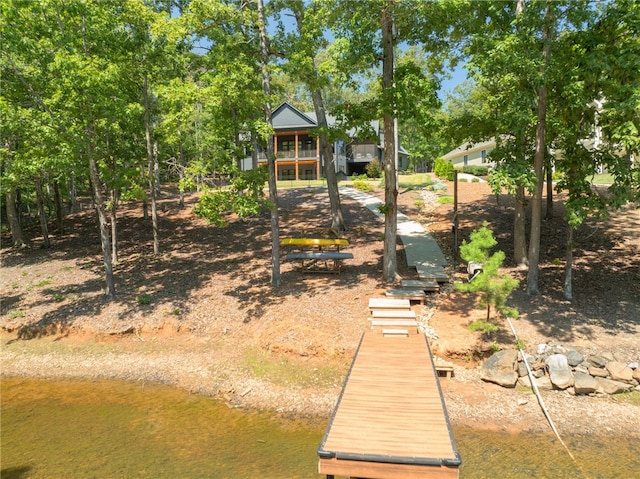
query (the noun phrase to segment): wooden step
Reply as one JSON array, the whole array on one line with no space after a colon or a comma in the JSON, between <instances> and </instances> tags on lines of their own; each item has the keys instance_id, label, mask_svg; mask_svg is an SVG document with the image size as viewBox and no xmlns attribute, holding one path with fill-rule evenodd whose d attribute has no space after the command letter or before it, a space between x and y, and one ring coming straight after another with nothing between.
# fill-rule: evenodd
<instances>
[{"instance_id":1,"label":"wooden step","mask_svg":"<svg viewBox=\"0 0 640 479\"><path fill-rule=\"evenodd\" d=\"M389 329L400 329L406 332L406 334L418 334L418 324L416 321L398 320L373 320L371 328L373 332L374 331L382 330L384 335L384 330Z\"/></svg>"},{"instance_id":2,"label":"wooden step","mask_svg":"<svg viewBox=\"0 0 640 479\"><path fill-rule=\"evenodd\" d=\"M416 320L416 313L411 310L372 310L371 313L372 319L401 319Z\"/></svg>"},{"instance_id":3,"label":"wooden step","mask_svg":"<svg viewBox=\"0 0 640 479\"><path fill-rule=\"evenodd\" d=\"M383 328L382 333L384 337L408 337L409 335L409 331L404 329L384 329Z\"/></svg>"},{"instance_id":4,"label":"wooden step","mask_svg":"<svg viewBox=\"0 0 640 479\"><path fill-rule=\"evenodd\" d=\"M411 310L410 301L407 299L401 299L379 298L369 298L369 309L371 310L375 309L379 310L386 309L407 310Z\"/></svg>"},{"instance_id":5,"label":"wooden step","mask_svg":"<svg viewBox=\"0 0 640 479\"><path fill-rule=\"evenodd\" d=\"M402 280L401 285L402 289L419 289L424 291L437 292L439 291L439 283L435 281L423 280Z\"/></svg>"},{"instance_id":6,"label":"wooden step","mask_svg":"<svg viewBox=\"0 0 640 479\"><path fill-rule=\"evenodd\" d=\"M394 289L386 291L386 296L391 298L400 299L406 299L410 301L418 301L423 304L426 297L425 293L421 290L409 289Z\"/></svg>"}]
</instances>

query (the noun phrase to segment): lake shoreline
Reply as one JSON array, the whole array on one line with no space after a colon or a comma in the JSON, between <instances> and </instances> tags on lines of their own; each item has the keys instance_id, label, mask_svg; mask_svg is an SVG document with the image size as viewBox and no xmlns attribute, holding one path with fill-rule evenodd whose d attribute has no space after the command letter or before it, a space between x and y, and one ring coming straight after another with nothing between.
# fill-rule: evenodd
<instances>
[{"instance_id":1,"label":"lake shoreline","mask_svg":"<svg viewBox=\"0 0 640 479\"><path fill-rule=\"evenodd\" d=\"M23 377L47 379L112 380L162 384L224 401L230 408L252 409L273 412L284 417L320 421L329 419L341 390L341 383L326 387L277 384L253 377L227 357L219 364L215 357L216 346L208 345L188 348L190 342L177 340L173 343L143 344L121 340L102 344L90 341L39 339L15 341L3 335L3 346L0 356L2 363L2 378ZM454 378L441 380L441 387L452 426L513 433L552 433L551 427L544 416L535 396L522 388L507 389L480 381L478 369L456 368ZM640 438L636 420L640 415L640 407L613 397L571 396L565 391L545 391L543 398L561 435L621 435Z\"/></svg>"}]
</instances>

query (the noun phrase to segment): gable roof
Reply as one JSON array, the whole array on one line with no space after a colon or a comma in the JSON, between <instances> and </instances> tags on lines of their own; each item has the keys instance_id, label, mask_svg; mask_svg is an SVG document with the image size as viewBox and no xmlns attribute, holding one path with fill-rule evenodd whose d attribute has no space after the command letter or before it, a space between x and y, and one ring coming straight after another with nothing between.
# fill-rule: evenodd
<instances>
[{"instance_id":1,"label":"gable roof","mask_svg":"<svg viewBox=\"0 0 640 479\"><path fill-rule=\"evenodd\" d=\"M282 102L272 113L272 121L274 129L278 130L291 129L304 129L317 127L317 123L315 119L297 109L287 102Z\"/></svg>"}]
</instances>

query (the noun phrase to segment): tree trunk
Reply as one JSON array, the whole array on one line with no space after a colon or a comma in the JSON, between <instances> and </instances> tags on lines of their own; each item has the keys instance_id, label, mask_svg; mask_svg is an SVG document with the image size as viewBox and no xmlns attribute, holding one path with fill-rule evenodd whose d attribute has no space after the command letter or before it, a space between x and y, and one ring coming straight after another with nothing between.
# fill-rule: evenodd
<instances>
[{"instance_id":1,"label":"tree trunk","mask_svg":"<svg viewBox=\"0 0 640 479\"><path fill-rule=\"evenodd\" d=\"M11 189L5 193L6 203L6 212L12 237L12 242L14 247L22 247L26 246L24 239L17 208L16 207L16 190Z\"/></svg>"},{"instance_id":2,"label":"tree trunk","mask_svg":"<svg viewBox=\"0 0 640 479\"><path fill-rule=\"evenodd\" d=\"M154 160L154 149L151 138L150 113L150 106L148 86L148 81L145 74L143 84L144 106L145 110L144 114L145 132L148 165L149 187L149 195L151 202L151 210L153 234L153 243L154 255L158 255L160 251L159 230L158 224L157 207L156 164Z\"/></svg>"},{"instance_id":3,"label":"tree trunk","mask_svg":"<svg viewBox=\"0 0 640 479\"><path fill-rule=\"evenodd\" d=\"M54 181L54 199L55 203L56 219L57 231L60 235L64 234L64 214L62 202L59 187L58 181Z\"/></svg>"},{"instance_id":4,"label":"tree trunk","mask_svg":"<svg viewBox=\"0 0 640 479\"><path fill-rule=\"evenodd\" d=\"M252 168L252 169L256 169L258 166L258 148L259 144L258 139L256 134L253 130L251 133L252 152L251 154Z\"/></svg>"},{"instance_id":5,"label":"tree trunk","mask_svg":"<svg viewBox=\"0 0 640 479\"><path fill-rule=\"evenodd\" d=\"M551 161L547 161L545 169L546 171L546 208L545 219L548 220L553 217L553 174Z\"/></svg>"},{"instance_id":6,"label":"tree trunk","mask_svg":"<svg viewBox=\"0 0 640 479\"><path fill-rule=\"evenodd\" d=\"M36 194L36 201L39 219L42 233L43 237L43 247L48 248L51 246L48 232L47 217L45 210L44 203L44 196L42 186L42 182L40 178L35 180Z\"/></svg>"},{"instance_id":7,"label":"tree trunk","mask_svg":"<svg viewBox=\"0 0 640 479\"><path fill-rule=\"evenodd\" d=\"M573 252L573 227L568 222L566 225L567 229L566 236L566 259L565 270L564 291L564 295L567 300L572 300L572 274Z\"/></svg>"},{"instance_id":8,"label":"tree trunk","mask_svg":"<svg viewBox=\"0 0 640 479\"><path fill-rule=\"evenodd\" d=\"M118 247L117 224L117 211L119 199L119 191L114 188L111 192L111 206L110 211L111 233L111 240L112 262L117 263L119 258L118 255Z\"/></svg>"},{"instance_id":9,"label":"tree trunk","mask_svg":"<svg viewBox=\"0 0 640 479\"><path fill-rule=\"evenodd\" d=\"M546 149L546 132L547 92L546 80L543 79L543 85L538 89L537 123L535 143L534 168L536 179L536 187L531 203L532 208L531 217L531 228L529 248L529 268L527 278L527 293L531 295L539 294L539 261L540 251L541 217L542 195L544 178L543 171ZM546 67L550 61L552 32L551 27L551 5L547 1L545 15L545 24L543 36L544 46L543 55L545 62L545 70L541 73L546 76Z\"/></svg>"},{"instance_id":10,"label":"tree trunk","mask_svg":"<svg viewBox=\"0 0 640 479\"><path fill-rule=\"evenodd\" d=\"M183 143L182 138L182 134L181 130L178 130L179 146L179 208L182 209L184 208L184 188L183 184L185 176L185 161Z\"/></svg>"},{"instance_id":11,"label":"tree trunk","mask_svg":"<svg viewBox=\"0 0 640 479\"><path fill-rule=\"evenodd\" d=\"M319 136L321 152L321 157L324 158L325 166L325 173L331 209L331 226L330 231L337 237L341 236L345 230L345 226L341 206L333 149L331 145L328 141L326 132L328 127L321 90L317 89L312 92L312 98L320 132Z\"/></svg>"},{"instance_id":12,"label":"tree trunk","mask_svg":"<svg viewBox=\"0 0 640 479\"><path fill-rule=\"evenodd\" d=\"M272 265L271 282L272 286L277 287L281 285L279 242L279 221L277 187L277 178L276 163L274 149L274 139L271 133L267 139L266 150L269 178L268 182L269 188L269 199L272 205L271 212ZM258 0L258 24L260 44L260 50L262 77L262 86L266 97L263 108L265 122L269 125L270 130L273 131L270 99L271 95L270 88L270 78L268 68L268 56L269 54L267 41L266 24L263 0Z\"/></svg>"},{"instance_id":13,"label":"tree trunk","mask_svg":"<svg viewBox=\"0 0 640 479\"><path fill-rule=\"evenodd\" d=\"M116 294L113 273L113 267L111 255L111 247L110 242L109 227L105 211L105 203L101 188L101 181L99 175L97 163L94 157L92 145L89 148L89 168L93 192L94 203L98 217L99 227L105 272L105 277L106 287L105 294L108 299L114 299ZM89 134L90 139L93 135Z\"/></svg>"},{"instance_id":14,"label":"tree trunk","mask_svg":"<svg viewBox=\"0 0 640 479\"><path fill-rule=\"evenodd\" d=\"M80 205L77 199L77 193L75 176L76 175L72 174L69 183L69 195L70 211L75 213L80 211Z\"/></svg>"},{"instance_id":15,"label":"tree trunk","mask_svg":"<svg viewBox=\"0 0 640 479\"><path fill-rule=\"evenodd\" d=\"M515 201L514 232L514 257L516 264L519 269L526 269L527 265L527 254L526 231L526 203L525 190L524 186L518 186L516 190Z\"/></svg>"},{"instance_id":16,"label":"tree trunk","mask_svg":"<svg viewBox=\"0 0 640 479\"><path fill-rule=\"evenodd\" d=\"M387 108L383 114L384 130L384 162L385 184L385 203L384 207L385 219L384 251L383 256L383 277L386 282L392 282L396 280L397 270L397 255L396 250L397 228L397 184L395 158L395 147L396 139L393 114ZM383 90L392 91L394 84L394 56L393 33L393 1L388 1L382 13L383 72L382 83Z\"/></svg>"}]
</instances>

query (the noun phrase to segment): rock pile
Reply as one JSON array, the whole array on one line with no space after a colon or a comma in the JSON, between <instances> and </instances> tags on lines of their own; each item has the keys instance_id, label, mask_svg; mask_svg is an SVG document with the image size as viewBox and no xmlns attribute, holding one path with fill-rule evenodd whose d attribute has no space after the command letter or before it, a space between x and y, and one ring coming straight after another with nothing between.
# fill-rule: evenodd
<instances>
[{"instance_id":1,"label":"rock pile","mask_svg":"<svg viewBox=\"0 0 640 479\"><path fill-rule=\"evenodd\" d=\"M557 389L564 390L577 394L615 394L635 389L640 391L640 369L637 361L628 362L615 357L613 353L607 352L584 355L578 351L564 348L560 345L540 344L537 349L537 354L525 354L538 389L545 390ZM483 363L481 378L486 381L495 383L505 387L515 387L517 383L531 388L530 381L522 353L514 349L506 349L495 353Z\"/></svg>"}]
</instances>

